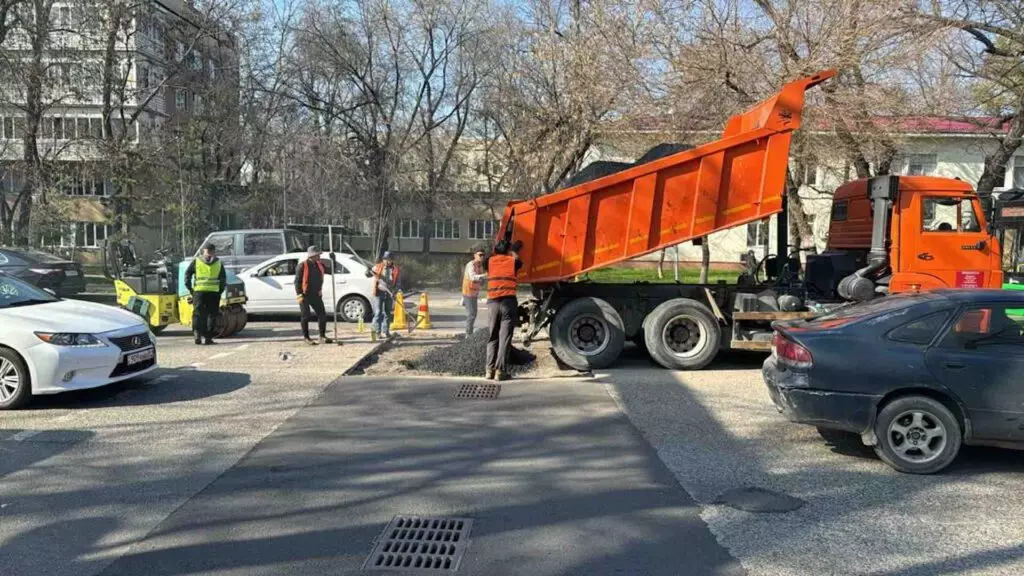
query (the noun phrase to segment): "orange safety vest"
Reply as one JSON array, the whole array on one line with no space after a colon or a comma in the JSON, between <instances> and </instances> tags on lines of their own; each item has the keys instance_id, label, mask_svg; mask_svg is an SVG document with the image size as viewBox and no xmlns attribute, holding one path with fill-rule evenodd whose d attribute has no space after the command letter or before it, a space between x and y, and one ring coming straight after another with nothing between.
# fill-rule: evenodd
<instances>
[{"instance_id":1,"label":"orange safety vest","mask_svg":"<svg viewBox=\"0 0 1024 576\"><path fill-rule=\"evenodd\" d=\"M517 293L517 283L515 271L515 257L506 255L492 255L488 261L488 281L487 298L491 301L510 296L514 297Z\"/></svg>"},{"instance_id":2,"label":"orange safety vest","mask_svg":"<svg viewBox=\"0 0 1024 576\"><path fill-rule=\"evenodd\" d=\"M303 271L302 284L301 286L303 295L307 293L308 284L309 276L309 270L308 259L303 261L301 265L303 265ZM323 278L325 275L325 269L323 264L319 259L315 262L320 271ZM322 296L322 288L320 293Z\"/></svg>"},{"instance_id":3,"label":"orange safety vest","mask_svg":"<svg viewBox=\"0 0 1024 576\"><path fill-rule=\"evenodd\" d=\"M378 291L378 282L384 270L384 263L382 262L374 265L373 269L374 279L372 294L376 295ZM392 276L391 280L392 284L396 284L399 276L399 268L396 264L392 264Z\"/></svg>"},{"instance_id":4,"label":"orange safety vest","mask_svg":"<svg viewBox=\"0 0 1024 576\"><path fill-rule=\"evenodd\" d=\"M478 297L481 290L481 283L477 280L471 280L469 276L464 272L464 275L462 285L462 293L464 296L476 298ZM482 270L480 263L473 262L475 273L479 274Z\"/></svg>"}]
</instances>

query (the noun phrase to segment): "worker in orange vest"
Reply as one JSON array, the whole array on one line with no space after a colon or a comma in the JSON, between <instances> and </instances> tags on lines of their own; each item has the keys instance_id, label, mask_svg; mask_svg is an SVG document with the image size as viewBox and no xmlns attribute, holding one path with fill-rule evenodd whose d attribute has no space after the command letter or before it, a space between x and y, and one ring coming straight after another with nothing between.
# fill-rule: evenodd
<instances>
[{"instance_id":1,"label":"worker in orange vest","mask_svg":"<svg viewBox=\"0 0 1024 576\"><path fill-rule=\"evenodd\" d=\"M373 270L374 281L372 292L376 299L376 306L371 331L375 332L385 338L390 338L390 326L392 319L395 300L395 293L401 290L399 266L394 262L391 251L385 251L380 262L374 265Z\"/></svg>"},{"instance_id":2,"label":"worker in orange vest","mask_svg":"<svg viewBox=\"0 0 1024 576\"><path fill-rule=\"evenodd\" d=\"M309 331L309 322L312 312L316 312L319 331L319 344L332 343L331 339L327 337L326 326L327 318L324 304L322 298L322 290L325 278L325 267L320 258L320 250L315 246L310 246L307 251L307 259L299 263L297 267L294 281L297 298L302 316L301 321L301 326L305 342L313 346L318 343L311 339Z\"/></svg>"},{"instance_id":3,"label":"worker in orange vest","mask_svg":"<svg viewBox=\"0 0 1024 576\"><path fill-rule=\"evenodd\" d=\"M516 321L517 309L517 274L522 265L516 252L520 244L511 245L504 239L498 241L491 256L485 260L488 279L488 286L487 290L490 334L487 347L485 379L507 380L510 376L508 370L507 363Z\"/></svg>"},{"instance_id":4,"label":"worker in orange vest","mask_svg":"<svg viewBox=\"0 0 1024 576\"><path fill-rule=\"evenodd\" d=\"M482 283L487 277L484 267L484 250L477 250L474 254L474 258L465 266L462 282L462 303L467 315L465 327L465 332L468 337L473 332L478 310L478 301Z\"/></svg>"}]
</instances>

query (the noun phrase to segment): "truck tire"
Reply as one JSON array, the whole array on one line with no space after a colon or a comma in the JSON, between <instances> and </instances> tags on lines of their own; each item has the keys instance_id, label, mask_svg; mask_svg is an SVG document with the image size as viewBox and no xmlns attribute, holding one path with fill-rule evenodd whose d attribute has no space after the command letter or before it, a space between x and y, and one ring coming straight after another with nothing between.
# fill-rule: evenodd
<instances>
[{"instance_id":1,"label":"truck tire","mask_svg":"<svg viewBox=\"0 0 1024 576\"><path fill-rule=\"evenodd\" d=\"M609 303L601 299L588 297L572 300L558 310L549 329L553 350L557 357L566 364L578 370L588 370L604 368L613 364L620 354L625 343L624 325L620 315Z\"/></svg>"},{"instance_id":2,"label":"truck tire","mask_svg":"<svg viewBox=\"0 0 1024 576\"><path fill-rule=\"evenodd\" d=\"M689 299L679 298L664 302L655 308L644 321L644 334L647 348L652 358L664 368L683 370L694 370L702 368L712 361L720 348L721 328L709 309L699 302Z\"/></svg>"}]
</instances>

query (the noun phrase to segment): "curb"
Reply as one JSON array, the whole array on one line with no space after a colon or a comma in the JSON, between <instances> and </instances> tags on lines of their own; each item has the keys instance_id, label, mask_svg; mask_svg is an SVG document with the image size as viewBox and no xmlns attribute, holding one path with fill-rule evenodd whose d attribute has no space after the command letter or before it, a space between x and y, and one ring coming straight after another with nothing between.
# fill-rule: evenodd
<instances>
[{"instance_id":1,"label":"curb","mask_svg":"<svg viewBox=\"0 0 1024 576\"><path fill-rule=\"evenodd\" d=\"M348 368L340 376L348 376L363 364L366 359L380 351L383 347L390 342L386 340L381 340L369 350L361 356Z\"/></svg>"}]
</instances>

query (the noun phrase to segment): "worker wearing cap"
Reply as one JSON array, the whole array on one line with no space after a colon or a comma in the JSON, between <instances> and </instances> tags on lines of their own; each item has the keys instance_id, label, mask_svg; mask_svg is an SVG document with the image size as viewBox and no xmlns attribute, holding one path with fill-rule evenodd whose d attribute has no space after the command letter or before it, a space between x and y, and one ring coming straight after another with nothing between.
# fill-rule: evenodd
<instances>
[{"instance_id":1,"label":"worker wearing cap","mask_svg":"<svg viewBox=\"0 0 1024 576\"><path fill-rule=\"evenodd\" d=\"M473 259L465 266L462 282L462 303L467 315L465 327L465 332L468 337L473 331L478 312L478 301L482 283L487 277L484 267L484 250L476 250Z\"/></svg>"},{"instance_id":2,"label":"worker wearing cap","mask_svg":"<svg viewBox=\"0 0 1024 576\"><path fill-rule=\"evenodd\" d=\"M372 292L376 299L376 308L371 330L385 338L390 338L390 325L392 321L396 293L401 290L400 281L400 271L392 256L391 251L385 251L380 262L373 267L374 284Z\"/></svg>"},{"instance_id":3,"label":"worker wearing cap","mask_svg":"<svg viewBox=\"0 0 1024 576\"><path fill-rule=\"evenodd\" d=\"M213 337L215 321L219 311L221 294L227 285L225 269L215 254L216 250L214 244L207 244L203 249L201 257L192 261L186 269L184 283L190 294L189 298L193 304L192 325L195 344L214 345Z\"/></svg>"},{"instance_id":4,"label":"worker wearing cap","mask_svg":"<svg viewBox=\"0 0 1024 576\"><path fill-rule=\"evenodd\" d=\"M319 344L332 343L331 339L327 337L326 330L327 317L322 297L322 291L326 272L325 267L320 258L320 251L315 245L307 248L307 258L297 266L294 283L301 314L301 325L304 341L312 346L318 343L311 339L309 331L309 322L312 312L316 312L319 332Z\"/></svg>"},{"instance_id":5,"label":"worker wearing cap","mask_svg":"<svg viewBox=\"0 0 1024 576\"><path fill-rule=\"evenodd\" d=\"M487 291L489 319L489 338L487 346L485 379L507 380L509 376L507 363L515 326L518 305L516 296L517 292L517 274L522 265L516 252L522 244L518 242L511 246L504 238L496 244L493 253L485 262L488 279Z\"/></svg>"}]
</instances>

